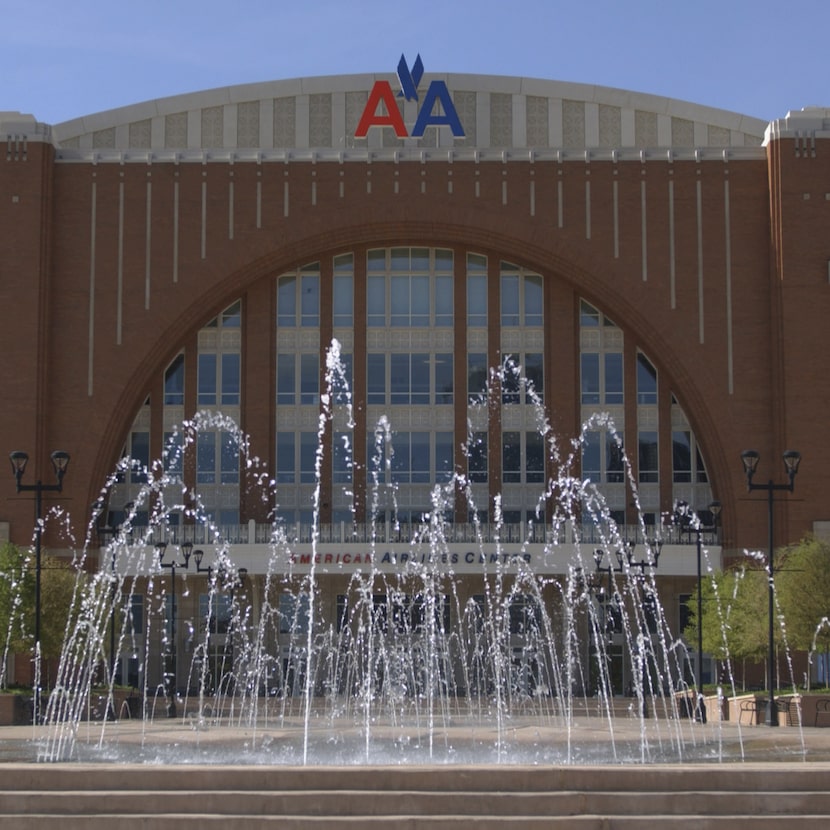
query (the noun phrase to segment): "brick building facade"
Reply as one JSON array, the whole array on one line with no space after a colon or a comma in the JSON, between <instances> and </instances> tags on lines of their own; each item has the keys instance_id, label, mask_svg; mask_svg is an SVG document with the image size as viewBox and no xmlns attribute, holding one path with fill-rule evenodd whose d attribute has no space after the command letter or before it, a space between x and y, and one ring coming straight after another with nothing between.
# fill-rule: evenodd
<instances>
[{"instance_id":1,"label":"brick building facade","mask_svg":"<svg viewBox=\"0 0 830 830\"><path fill-rule=\"evenodd\" d=\"M795 495L776 502L776 540L780 545L820 528L828 516L823 487L823 404L830 392L820 333L830 310L830 110L803 109L768 125L733 113L617 90L515 78L444 76L465 137L444 126L429 126L422 138L398 138L388 126L354 137L378 75L255 84L150 102L50 126L18 113L0 113L6 152L0 158L0 294L3 306L0 431L7 449L29 451L31 477L50 481L49 452L63 448L73 457L59 502L69 510L75 542L47 527L48 544L58 550L80 545L103 484L125 453L144 465L162 456L173 432L202 409L220 412L239 424L251 443L227 454L220 426L175 469L189 490L202 491L207 513L218 525L266 525L275 511L292 527L308 523L313 497L307 436L316 430L325 386L325 351L335 338L344 352L355 405L353 425L335 412L325 431L318 519L327 526L372 519L371 475L346 475L334 445L345 430L357 465L369 457L378 415L387 410L405 448L397 453L398 511L408 523L429 507L429 489L449 468L465 475L478 496L478 519L494 523L494 497L502 493L507 524L522 526L536 509L540 477L535 409L504 389L473 412L474 377L512 355L534 381L561 447L568 448L594 413L609 411L631 464L631 477L621 473L605 423L591 428L578 461L605 494L617 524L658 529L678 498L703 509L713 497L722 502L720 541L725 553L766 546L767 512L747 491L739 453L750 445L762 454L759 478L784 478L781 452L794 447L804 455ZM31 503L14 498L11 477L1 512L14 542L26 544L32 533ZM677 602L694 570L680 546L666 546L663 575ZM108 517L115 523L147 479L124 474L109 493ZM246 484L246 462L254 456L277 482L277 506ZM447 508L453 523L469 523L470 507L459 496ZM252 574L264 571L250 537L241 555ZM399 99L401 117L411 128L419 101ZM559 457L542 452L543 476L559 476ZM417 315L422 289L430 296L423 323ZM484 447L458 451L471 432ZM555 514L551 498L542 498L542 520Z\"/></svg>"}]
</instances>

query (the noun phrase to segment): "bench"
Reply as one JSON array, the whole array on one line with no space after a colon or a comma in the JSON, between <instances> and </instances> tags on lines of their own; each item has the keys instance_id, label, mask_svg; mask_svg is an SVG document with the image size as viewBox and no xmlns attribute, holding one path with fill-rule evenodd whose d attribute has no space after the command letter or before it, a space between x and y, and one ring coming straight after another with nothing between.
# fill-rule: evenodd
<instances>
[{"instance_id":1,"label":"bench","mask_svg":"<svg viewBox=\"0 0 830 830\"><path fill-rule=\"evenodd\" d=\"M749 716L748 724L755 725L758 723L758 718L759 712L763 711L765 704L763 700L756 698L750 698L740 702L740 706L738 724L744 723L744 715Z\"/></svg>"},{"instance_id":2,"label":"bench","mask_svg":"<svg viewBox=\"0 0 830 830\"><path fill-rule=\"evenodd\" d=\"M764 698L756 697L741 701L740 706L738 724L744 723L743 719L746 714L749 718L748 723L752 725L756 725L762 722L765 716L768 700ZM786 725L793 725L792 715L795 711L792 697L780 697L775 700L777 711L786 715ZM830 716L830 710L829 708L826 715ZM828 705L830 705L830 699L828 699Z\"/></svg>"},{"instance_id":3,"label":"bench","mask_svg":"<svg viewBox=\"0 0 830 830\"><path fill-rule=\"evenodd\" d=\"M830 698L819 698L816 703L814 726L818 727L825 724L823 723L830 719Z\"/></svg>"}]
</instances>

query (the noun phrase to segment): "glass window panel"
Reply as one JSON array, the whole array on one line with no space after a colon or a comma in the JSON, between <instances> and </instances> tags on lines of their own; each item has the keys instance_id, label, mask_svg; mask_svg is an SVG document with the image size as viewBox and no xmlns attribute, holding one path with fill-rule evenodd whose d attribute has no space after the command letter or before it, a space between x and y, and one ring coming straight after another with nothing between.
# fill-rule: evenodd
<instances>
[{"instance_id":1,"label":"glass window panel","mask_svg":"<svg viewBox=\"0 0 830 830\"><path fill-rule=\"evenodd\" d=\"M350 402L350 395L353 382L352 359L352 355L348 353L340 353L340 367L333 372L332 379L332 390L335 404L346 404Z\"/></svg>"},{"instance_id":2,"label":"glass window panel","mask_svg":"<svg viewBox=\"0 0 830 830\"><path fill-rule=\"evenodd\" d=\"M528 326L541 326L543 322L543 293L542 280L541 276L533 275L529 275L524 278L524 323Z\"/></svg>"},{"instance_id":3,"label":"glass window panel","mask_svg":"<svg viewBox=\"0 0 830 830\"><path fill-rule=\"evenodd\" d=\"M333 479L334 483L350 483L352 480L352 452L351 433L347 432L335 432L333 440Z\"/></svg>"},{"instance_id":4,"label":"glass window panel","mask_svg":"<svg viewBox=\"0 0 830 830\"><path fill-rule=\"evenodd\" d=\"M692 465L691 436L688 431L672 431L672 447L673 481L679 483L687 483L692 481Z\"/></svg>"},{"instance_id":5,"label":"glass window panel","mask_svg":"<svg viewBox=\"0 0 830 830\"><path fill-rule=\"evenodd\" d=\"M487 278L486 274L469 274L467 280L467 319L469 327L485 327L487 323Z\"/></svg>"},{"instance_id":6,"label":"glass window panel","mask_svg":"<svg viewBox=\"0 0 830 830\"><path fill-rule=\"evenodd\" d=\"M410 385L410 356L406 354L393 354L390 355L390 391L391 395L390 399L391 405L400 404L404 405L409 403Z\"/></svg>"},{"instance_id":7,"label":"glass window panel","mask_svg":"<svg viewBox=\"0 0 830 830\"><path fill-rule=\"evenodd\" d=\"M297 302L296 297L296 288L297 282L295 276L285 276L280 278L278 282L277 311L277 319L278 325L292 327L296 325Z\"/></svg>"},{"instance_id":8,"label":"glass window panel","mask_svg":"<svg viewBox=\"0 0 830 830\"><path fill-rule=\"evenodd\" d=\"M412 314L411 325L414 327L428 327L430 323L430 278L427 276L413 276L410 281L411 283L411 304Z\"/></svg>"},{"instance_id":9,"label":"glass window panel","mask_svg":"<svg viewBox=\"0 0 830 830\"><path fill-rule=\"evenodd\" d=\"M367 255L367 271L386 271L386 251L383 249L378 249L376 250L370 250Z\"/></svg>"},{"instance_id":10,"label":"glass window panel","mask_svg":"<svg viewBox=\"0 0 830 830\"><path fill-rule=\"evenodd\" d=\"M182 405L184 402L184 355L180 354L173 361L165 372L164 389L164 405Z\"/></svg>"},{"instance_id":11,"label":"glass window panel","mask_svg":"<svg viewBox=\"0 0 830 830\"><path fill-rule=\"evenodd\" d=\"M277 434L277 483L295 483L296 462L295 453L295 432L289 432L279 431Z\"/></svg>"},{"instance_id":12,"label":"glass window panel","mask_svg":"<svg viewBox=\"0 0 830 830\"><path fill-rule=\"evenodd\" d=\"M410 302L410 281L408 276L392 276L390 279L390 297L391 325L396 326L405 327L409 326Z\"/></svg>"},{"instance_id":13,"label":"glass window panel","mask_svg":"<svg viewBox=\"0 0 830 830\"><path fill-rule=\"evenodd\" d=\"M395 433L393 441L393 452L391 460L392 481L399 483L409 483L410 479L410 433L406 432Z\"/></svg>"},{"instance_id":14,"label":"glass window panel","mask_svg":"<svg viewBox=\"0 0 830 830\"><path fill-rule=\"evenodd\" d=\"M413 432L411 435L411 467L412 475L411 479L413 483L428 483L431 481L430 462L430 434L427 432Z\"/></svg>"},{"instance_id":15,"label":"glass window panel","mask_svg":"<svg viewBox=\"0 0 830 830\"><path fill-rule=\"evenodd\" d=\"M145 483L147 480L147 467L149 466L150 454L149 444L150 440L149 432L143 431L131 432L131 445L130 454L133 461L133 466L131 471L130 478L132 483Z\"/></svg>"},{"instance_id":16,"label":"glass window panel","mask_svg":"<svg viewBox=\"0 0 830 830\"><path fill-rule=\"evenodd\" d=\"M520 432L508 431L502 433L502 462L503 468L502 475L504 483L517 483L521 481L521 453Z\"/></svg>"},{"instance_id":17,"label":"glass window panel","mask_svg":"<svg viewBox=\"0 0 830 830\"><path fill-rule=\"evenodd\" d=\"M513 355L507 355L504 360L502 372L502 402L506 404L517 404L520 400L520 387L521 383L520 372L520 367Z\"/></svg>"},{"instance_id":18,"label":"glass window panel","mask_svg":"<svg viewBox=\"0 0 830 830\"><path fill-rule=\"evenodd\" d=\"M130 600L130 617L131 615L130 628L132 634L142 634L144 630L144 595L133 593Z\"/></svg>"},{"instance_id":19,"label":"glass window panel","mask_svg":"<svg viewBox=\"0 0 830 830\"><path fill-rule=\"evenodd\" d=\"M303 274L301 278L302 295L301 300L301 324L305 327L315 327L319 326L320 301L320 295L319 276L313 275Z\"/></svg>"},{"instance_id":20,"label":"glass window panel","mask_svg":"<svg viewBox=\"0 0 830 830\"><path fill-rule=\"evenodd\" d=\"M379 354L371 353L367 355L367 404L386 404L386 354Z\"/></svg>"},{"instance_id":21,"label":"glass window panel","mask_svg":"<svg viewBox=\"0 0 830 830\"><path fill-rule=\"evenodd\" d=\"M435 355L435 404L453 404L453 386L454 382L453 361L453 355L450 353L440 353Z\"/></svg>"},{"instance_id":22,"label":"glass window panel","mask_svg":"<svg viewBox=\"0 0 830 830\"><path fill-rule=\"evenodd\" d=\"M413 354L411 357L411 403L421 405L430 403L430 365L431 363L429 354Z\"/></svg>"},{"instance_id":23,"label":"glass window panel","mask_svg":"<svg viewBox=\"0 0 830 830\"><path fill-rule=\"evenodd\" d=\"M217 356L214 354L200 354L198 357L198 383L197 392L199 405L216 405L217 378Z\"/></svg>"},{"instance_id":24,"label":"glass window panel","mask_svg":"<svg viewBox=\"0 0 830 830\"><path fill-rule=\"evenodd\" d=\"M599 311L585 301L581 301L580 306L580 323L581 327L599 327L600 316Z\"/></svg>"},{"instance_id":25,"label":"glass window panel","mask_svg":"<svg viewBox=\"0 0 830 830\"><path fill-rule=\"evenodd\" d=\"M278 354L277 359L277 404L293 405L296 401L296 362L294 354Z\"/></svg>"},{"instance_id":26,"label":"glass window panel","mask_svg":"<svg viewBox=\"0 0 830 830\"><path fill-rule=\"evenodd\" d=\"M639 480L642 483L654 483L658 482L658 440L656 431L640 431L638 438Z\"/></svg>"},{"instance_id":27,"label":"glass window panel","mask_svg":"<svg viewBox=\"0 0 830 830\"><path fill-rule=\"evenodd\" d=\"M317 353L305 353L300 355L301 373L300 404L312 405L319 403L319 359Z\"/></svg>"},{"instance_id":28,"label":"glass window panel","mask_svg":"<svg viewBox=\"0 0 830 830\"><path fill-rule=\"evenodd\" d=\"M449 249L435 249L435 272L453 272L453 252Z\"/></svg>"},{"instance_id":29,"label":"glass window panel","mask_svg":"<svg viewBox=\"0 0 830 830\"><path fill-rule=\"evenodd\" d=\"M607 481L610 483L623 483L625 480L624 457L621 436L610 432L606 432L606 467Z\"/></svg>"},{"instance_id":30,"label":"glass window panel","mask_svg":"<svg viewBox=\"0 0 830 830\"><path fill-rule=\"evenodd\" d=\"M446 482L452 479L454 468L454 437L452 432L437 432L435 435L435 465L436 481L441 482Z\"/></svg>"},{"instance_id":31,"label":"glass window panel","mask_svg":"<svg viewBox=\"0 0 830 830\"><path fill-rule=\"evenodd\" d=\"M241 325L241 301L238 301L225 310L222 315L222 328L239 328Z\"/></svg>"},{"instance_id":32,"label":"glass window panel","mask_svg":"<svg viewBox=\"0 0 830 830\"><path fill-rule=\"evenodd\" d=\"M588 431L584 433L582 451L582 474L583 478L595 483L599 483L601 479L601 472L600 433L596 431Z\"/></svg>"},{"instance_id":33,"label":"glass window panel","mask_svg":"<svg viewBox=\"0 0 830 830\"><path fill-rule=\"evenodd\" d=\"M334 274L350 273L349 274L353 273L354 263L353 255L351 253L336 256L333 261Z\"/></svg>"},{"instance_id":34,"label":"glass window panel","mask_svg":"<svg viewBox=\"0 0 830 830\"><path fill-rule=\"evenodd\" d=\"M353 325L353 278L351 274L347 275L341 275L335 274L333 281L333 325L336 327L348 327Z\"/></svg>"},{"instance_id":35,"label":"glass window panel","mask_svg":"<svg viewBox=\"0 0 830 830\"><path fill-rule=\"evenodd\" d=\"M538 483L544 481L544 439L542 435L536 432L528 432L526 435L526 450L525 459L526 481L529 483Z\"/></svg>"},{"instance_id":36,"label":"glass window panel","mask_svg":"<svg viewBox=\"0 0 830 830\"><path fill-rule=\"evenodd\" d=\"M695 452L696 464L696 479L697 483L708 483L708 477L703 459L698 447L696 446Z\"/></svg>"},{"instance_id":37,"label":"glass window panel","mask_svg":"<svg viewBox=\"0 0 830 830\"><path fill-rule=\"evenodd\" d=\"M468 353L468 398L469 402L476 403L481 402L486 395L487 387L487 369L486 354L480 353Z\"/></svg>"},{"instance_id":38,"label":"glass window panel","mask_svg":"<svg viewBox=\"0 0 830 830\"><path fill-rule=\"evenodd\" d=\"M316 483L316 461L318 442L317 434L313 432L300 432L300 483Z\"/></svg>"},{"instance_id":39,"label":"glass window panel","mask_svg":"<svg viewBox=\"0 0 830 830\"><path fill-rule=\"evenodd\" d=\"M484 432L474 432L468 447L468 472L470 480L475 483L487 482L488 478L488 433Z\"/></svg>"},{"instance_id":40,"label":"glass window panel","mask_svg":"<svg viewBox=\"0 0 830 830\"><path fill-rule=\"evenodd\" d=\"M239 450L238 445L233 434L224 431L220 434L221 442L220 473L221 483L226 484L235 484L239 482Z\"/></svg>"},{"instance_id":41,"label":"glass window panel","mask_svg":"<svg viewBox=\"0 0 830 830\"><path fill-rule=\"evenodd\" d=\"M605 381L605 403L610 405L623 403L623 357L621 353L608 353L604 355Z\"/></svg>"},{"instance_id":42,"label":"glass window panel","mask_svg":"<svg viewBox=\"0 0 830 830\"><path fill-rule=\"evenodd\" d=\"M503 274L501 278L501 314L502 326L518 326L520 321L519 316L519 274L513 274L505 275Z\"/></svg>"},{"instance_id":43,"label":"glass window panel","mask_svg":"<svg viewBox=\"0 0 830 830\"><path fill-rule=\"evenodd\" d=\"M413 248L411 251L411 256L410 267L413 272L428 272L430 268L430 250L427 248Z\"/></svg>"},{"instance_id":44,"label":"glass window panel","mask_svg":"<svg viewBox=\"0 0 830 830\"><path fill-rule=\"evenodd\" d=\"M581 355L581 400L583 404L600 404L599 358L599 354L583 352Z\"/></svg>"},{"instance_id":45,"label":"glass window panel","mask_svg":"<svg viewBox=\"0 0 830 830\"><path fill-rule=\"evenodd\" d=\"M383 276L374 276L370 275L367 279L367 325L371 327L382 327L386 325L386 278Z\"/></svg>"},{"instance_id":46,"label":"glass window panel","mask_svg":"<svg viewBox=\"0 0 830 830\"><path fill-rule=\"evenodd\" d=\"M406 248L392 248L390 254L390 270L395 271L408 271L410 268L410 249Z\"/></svg>"},{"instance_id":47,"label":"glass window panel","mask_svg":"<svg viewBox=\"0 0 830 830\"><path fill-rule=\"evenodd\" d=\"M435 279L435 326L440 327L449 327L453 325L454 318L453 313L453 278L450 276L437 276Z\"/></svg>"},{"instance_id":48,"label":"glass window panel","mask_svg":"<svg viewBox=\"0 0 830 830\"><path fill-rule=\"evenodd\" d=\"M240 401L240 354L230 353L232 354L222 354L221 401L222 405L239 405Z\"/></svg>"},{"instance_id":49,"label":"glass window panel","mask_svg":"<svg viewBox=\"0 0 830 830\"><path fill-rule=\"evenodd\" d=\"M198 433L197 442L197 483L204 484L212 484L216 482L216 434L213 432Z\"/></svg>"},{"instance_id":50,"label":"glass window panel","mask_svg":"<svg viewBox=\"0 0 830 830\"><path fill-rule=\"evenodd\" d=\"M637 361L637 391L639 404L657 404L657 374L656 370L649 360L642 354L638 352Z\"/></svg>"},{"instance_id":51,"label":"glass window panel","mask_svg":"<svg viewBox=\"0 0 830 830\"><path fill-rule=\"evenodd\" d=\"M528 385L526 397L526 403L533 403L533 395L539 401L544 400L544 374L543 355L540 353L529 353L525 355L524 366L524 372Z\"/></svg>"},{"instance_id":52,"label":"glass window panel","mask_svg":"<svg viewBox=\"0 0 830 830\"><path fill-rule=\"evenodd\" d=\"M164 450L163 454L165 471L173 475L181 475L183 468L183 437L181 433L177 432L164 432Z\"/></svg>"}]
</instances>

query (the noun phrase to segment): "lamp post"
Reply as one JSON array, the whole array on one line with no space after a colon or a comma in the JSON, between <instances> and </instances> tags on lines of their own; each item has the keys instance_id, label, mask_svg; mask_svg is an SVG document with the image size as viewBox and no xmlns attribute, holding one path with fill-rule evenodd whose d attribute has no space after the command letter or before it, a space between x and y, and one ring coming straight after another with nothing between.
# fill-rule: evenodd
<instances>
[{"instance_id":1,"label":"lamp post","mask_svg":"<svg viewBox=\"0 0 830 830\"><path fill-rule=\"evenodd\" d=\"M169 657L171 665L165 665L164 677L165 691L167 702L167 718L177 718L176 699L177 667L176 622L177 613L176 602L176 571L180 568L187 569L193 546L192 542L183 542L180 546L183 562L165 562L164 558L167 546L166 542L156 543L156 548L160 567L169 569L171 573L171 627Z\"/></svg>"},{"instance_id":2,"label":"lamp post","mask_svg":"<svg viewBox=\"0 0 830 830\"><path fill-rule=\"evenodd\" d=\"M225 642L222 653L223 672L225 662L228 656L228 645L231 638L234 610L234 604L235 592L244 586L248 572L247 568L239 567L235 577L230 579L224 566L220 565L217 574L217 582L223 582L229 594L229 615L228 628L225 634ZM212 566L201 566L205 551L198 549L193 552L197 573L207 573L209 589L213 593L215 585ZM212 625L209 626L212 634Z\"/></svg>"},{"instance_id":3,"label":"lamp post","mask_svg":"<svg viewBox=\"0 0 830 830\"><path fill-rule=\"evenodd\" d=\"M696 711L698 720L702 722L706 721L706 711L702 699L702 665L703 661L702 626L702 534L706 532L714 532L717 528L717 520L722 508L721 502L715 500L709 504L708 509L714 518L712 526L706 526L701 522L700 517L685 501L678 501L675 506L675 516L680 525L681 532L696 533L697 573L697 655L696 676L697 696Z\"/></svg>"},{"instance_id":4,"label":"lamp post","mask_svg":"<svg viewBox=\"0 0 830 830\"><path fill-rule=\"evenodd\" d=\"M17 492L31 492L35 494L35 542L36 564L35 605L35 672L33 717L35 723L40 723L40 699L39 664L41 652L41 581L42 517L42 493L47 492L61 492L63 479L67 470L71 455L64 451L52 451L50 458L57 481L55 484L45 484L39 479L33 484L23 484L22 480L29 458L27 453L22 451L13 451L9 455L13 474L15 478Z\"/></svg>"},{"instance_id":5,"label":"lamp post","mask_svg":"<svg viewBox=\"0 0 830 830\"><path fill-rule=\"evenodd\" d=\"M114 684L117 665L117 656L115 646L116 639L115 635L116 621L115 617L118 580L116 574L116 558L117 550L115 542L121 532L122 527L129 524L129 518L134 506L134 502L128 502L123 506L124 522L120 525L113 527L107 524L99 524L97 531L100 545L105 548L111 546L111 558L110 562L111 570L111 584L110 637L110 680ZM100 499L93 506L93 511L98 515L104 515L104 505Z\"/></svg>"},{"instance_id":6,"label":"lamp post","mask_svg":"<svg viewBox=\"0 0 830 830\"><path fill-rule=\"evenodd\" d=\"M634 559L635 542L626 541L615 552L618 564L616 568L612 564L602 567L605 551L601 548L595 549L594 556L597 573L607 573L610 590L613 573L637 571L636 578L641 582L647 568L657 568L663 544L662 540L646 541L647 558L638 560ZM648 705L646 691L646 679L647 667L645 650L645 637L641 649L642 717L648 718Z\"/></svg>"},{"instance_id":7,"label":"lamp post","mask_svg":"<svg viewBox=\"0 0 830 830\"><path fill-rule=\"evenodd\" d=\"M785 484L777 484L770 480L763 484L754 483L752 479L756 471L761 455L755 450L747 450L740 454L747 482L747 488L749 492L758 490L768 492L768 588L768 689L769 693L764 724L771 727L779 725L778 713L774 695L775 679L774 606L774 536L773 532L774 494L777 491L793 492L795 479L801 459L800 453L792 450L785 451L782 456L789 482Z\"/></svg>"}]
</instances>

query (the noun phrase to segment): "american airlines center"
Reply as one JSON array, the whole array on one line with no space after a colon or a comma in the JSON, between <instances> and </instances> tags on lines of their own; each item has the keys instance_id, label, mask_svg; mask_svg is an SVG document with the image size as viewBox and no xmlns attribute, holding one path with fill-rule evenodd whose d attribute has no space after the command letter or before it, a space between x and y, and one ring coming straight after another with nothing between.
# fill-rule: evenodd
<instances>
[{"instance_id":1,"label":"american airlines center","mask_svg":"<svg viewBox=\"0 0 830 830\"><path fill-rule=\"evenodd\" d=\"M402 608L414 626L424 569L453 587L440 594L441 630L458 631L467 609L487 603L494 578L511 585L511 624L518 654L532 605L545 605L554 624L567 613L566 579L584 579L602 603L628 568L656 583L667 627L681 633L696 580L696 536L675 521L679 501L700 512L708 560L714 568L768 542L767 497L748 492L741 451L761 453L756 480L787 480L781 455L794 448L804 456L794 495L774 501L776 545L822 530L830 517L823 482L830 460L823 409L830 396L830 365L821 336L830 310L830 109L803 109L771 122L638 92L529 78L433 74L402 56L397 73L295 79L210 90L132 105L50 126L22 113L0 113L0 294L3 308L0 431L7 450L29 453L23 483L56 481L49 455L57 449L71 456L59 492L43 493L44 547L67 557L86 547L86 567L131 576L133 617L117 657L125 682L155 684L170 668L163 651L186 654L213 624L212 661L228 657L228 606L243 596L249 625L273 613L269 647L288 694L293 643L311 626L299 596L314 604L318 631L340 632L358 584L391 629ZM0 516L13 543L33 544L32 504L8 473ZM621 692L637 674L622 649L611 650L613 688ZM209 585L229 568L238 575L211 611ZM131 541L128 554L106 553L118 534ZM173 666L176 688L188 687L187 665Z\"/></svg>"}]
</instances>

